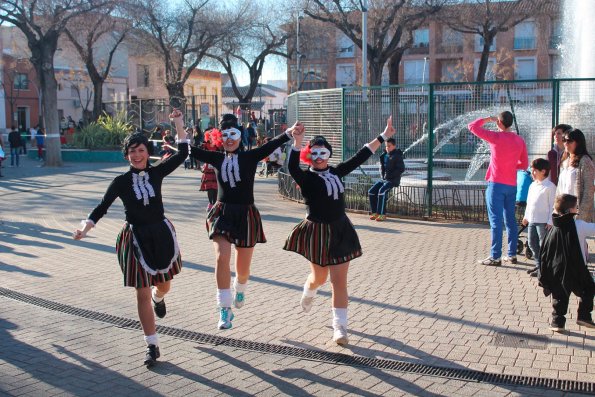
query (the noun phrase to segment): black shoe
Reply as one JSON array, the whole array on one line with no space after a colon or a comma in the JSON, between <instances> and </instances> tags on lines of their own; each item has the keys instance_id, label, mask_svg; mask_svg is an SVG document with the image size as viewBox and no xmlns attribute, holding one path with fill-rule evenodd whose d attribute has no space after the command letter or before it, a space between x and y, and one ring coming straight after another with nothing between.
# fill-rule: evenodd
<instances>
[{"instance_id":1,"label":"black shoe","mask_svg":"<svg viewBox=\"0 0 595 397\"><path fill-rule=\"evenodd\" d=\"M527 274L530 274L538 270L538 269L539 268L536 267L526 270Z\"/></svg>"},{"instance_id":2,"label":"black shoe","mask_svg":"<svg viewBox=\"0 0 595 397\"><path fill-rule=\"evenodd\" d=\"M144 362L144 365L148 368L152 367L157 361L157 360L160 356L160 354L159 347L151 344L152 345L148 345Z\"/></svg>"},{"instance_id":3,"label":"black shoe","mask_svg":"<svg viewBox=\"0 0 595 397\"><path fill-rule=\"evenodd\" d=\"M533 270L531 273L528 274L532 277L538 277L539 274L538 269Z\"/></svg>"},{"instance_id":4,"label":"black shoe","mask_svg":"<svg viewBox=\"0 0 595 397\"><path fill-rule=\"evenodd\" d=\"M559 332L560 333L564 332L565 328L564 324L560 324L557 322L552 320L550 323L550 325L549 329L555 332ZM578 324L578 321L577 322Z\"/></svg>"},{"instance_id":5,"label":"black shoe","mask_svg":"<svg viewBox=\"0 0 595 397\"><path fill-rule=\"evenodd\" d=\"M166 315L166 305L164 299L160 302L155 302L153 299L153 305L154 311L157 317L160 318L164 318Z\"/></svg>"},{"instance_id":6,"label":"black shoe","mask_svg":"<svg viewBox=\"0 0 595 397\"><path fill-rule=\"evenodd\" d=\"M595 328L595 322L594 322L590 319L577 319L577 325L582 326L588 328Z\"/></svg>"}]
</instances>

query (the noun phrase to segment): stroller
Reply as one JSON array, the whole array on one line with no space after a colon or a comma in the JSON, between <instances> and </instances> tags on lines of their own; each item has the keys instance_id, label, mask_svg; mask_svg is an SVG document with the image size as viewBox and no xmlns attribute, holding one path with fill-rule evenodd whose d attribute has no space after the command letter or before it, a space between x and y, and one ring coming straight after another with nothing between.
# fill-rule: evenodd
<instances>
[{"instance_id":1,"label":"stroller","mask_svg":"<svg viewBox=\"0 0 595 397\"><path fill-rule=\"evenodd\" d=\"M533 253L528 244L528 240L523 241L521 238L521 234L527 229L527 226L522 224L522 220L524 216L529 187L532 182L532 178L530 172L526 170L519 170L517 173L517 190L515 207L519 226L517 248L517 256L525 252L525 256L528 260L533 258Z\"/></svg>"}]
</instances>

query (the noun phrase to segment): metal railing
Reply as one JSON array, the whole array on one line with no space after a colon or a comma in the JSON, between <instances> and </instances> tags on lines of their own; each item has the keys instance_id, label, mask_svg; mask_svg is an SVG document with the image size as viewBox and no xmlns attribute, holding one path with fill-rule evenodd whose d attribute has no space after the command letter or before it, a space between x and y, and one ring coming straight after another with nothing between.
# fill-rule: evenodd
<instances>
[{"instance_id":1,"label":"metal railing","mask_svg":"<svg viewBox=\"0 0 595 397\"><path fill-rule=\"evenodd\" d=\"M595 79L565 79L422 84L381 87L355 87L294 93L288 97L288 126L298 119L305 124L308 137L319 134L325 135L333 146L332 162L337 163L350 157L366 143L374 139L383 129L389 115L393 116L397 145L405 154L406 168L400 187L394 189L388 208L389 213L406 216L452 219L481 222L487 220L484 199L485 184L484 177L490 156L488 145L471 134L466 125L477 118L495 115L509 109L515 116L514 128L524 139L527 144L529 160L546 156L551 147L551 128L558 123L568 123L585 132L589 152L595 152L595 127L591 122L595 117ZM354 210L364 210L367 205L367 188L380 177L377 169L378 159L377 154L345 180L355 196L346 195L347 207ZM293 198L290 178L280 185L281 194Z\"/></svg>"}]
</instances>

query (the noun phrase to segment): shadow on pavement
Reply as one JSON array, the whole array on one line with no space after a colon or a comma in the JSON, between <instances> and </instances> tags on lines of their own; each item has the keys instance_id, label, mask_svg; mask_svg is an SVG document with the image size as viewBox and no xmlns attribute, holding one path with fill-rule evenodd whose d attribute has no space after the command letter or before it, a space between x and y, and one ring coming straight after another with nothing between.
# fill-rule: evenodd
<instances>
[{"instance_id":1,"label":"shadow on pavement","mask_svg":"<svg viewBox=\"0 0 595 397\"><path fill-rule=\"evenodd\" d=\"M147 396L160 396L161 394L153 392L145 386L94 362L88 360L62 347L54 345L57 351L76 360L76 364L61 359L48 352L32 346L15 339L9 331L18 328L15 324L4 319L0 319L0 344L3 348L2 360L19 369L33 378L73 395L91 394L95 389L99 395L102 390L106 392L104 385L117 383L119 385L140 391ZM31 384L37 383L31 380Z\"/></svg>"},{"instance_id":2,"label":"shadow on pavement","mask_svg":"<svg viewBox=\"0 0 595 397\"><path fill-rule=\"evenodd\" d=\"M239 389L217 382L213 380L181 368L178 365L163 361L159 361L156 365L151 368L150 371L164 376L173 375L179 376L208 387L218 391L219 392L234 396L247 397L252 395ZM194 392L198 394L198 391Z\"/></svg>"},{"instance_id":3,"label":"shadow on pavement","mask_svg":"<svg viewBox=\"0 0 595 397\"><path fill-rule=\"evenodd\" d=\"M195 347L198 349L220 359L228 365L232 365L240 370L247 372L259 378L263 381L278 389L282 393L291 396L298 396L311 395L306 392L300 387L265 372L254 367L248 363L237 359L221 351L205 347ZM267 395L271 395L275 394L267 391Z\"/></svg>"}]
</instances>

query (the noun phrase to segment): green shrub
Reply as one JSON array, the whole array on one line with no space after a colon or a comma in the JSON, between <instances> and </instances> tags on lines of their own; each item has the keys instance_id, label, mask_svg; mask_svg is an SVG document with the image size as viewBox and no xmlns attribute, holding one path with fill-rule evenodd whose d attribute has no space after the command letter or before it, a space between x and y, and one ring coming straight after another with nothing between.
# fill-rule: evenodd
<instances>
[{"instance_id":1,"label":"green shrub","mask_svg":"<svg viewBox=\"0 0 595 397\"><path fill-rule=\"evenodd\" d=\"M132 125L128 123L125 112L120 112L113 117L103 113L96 122L93 122L86 126L79 132L74 135L74 143L76 147L90 149L90 150L99 149L118 149L127 135L133 130Z\"/></svg>"}]
</instances>

